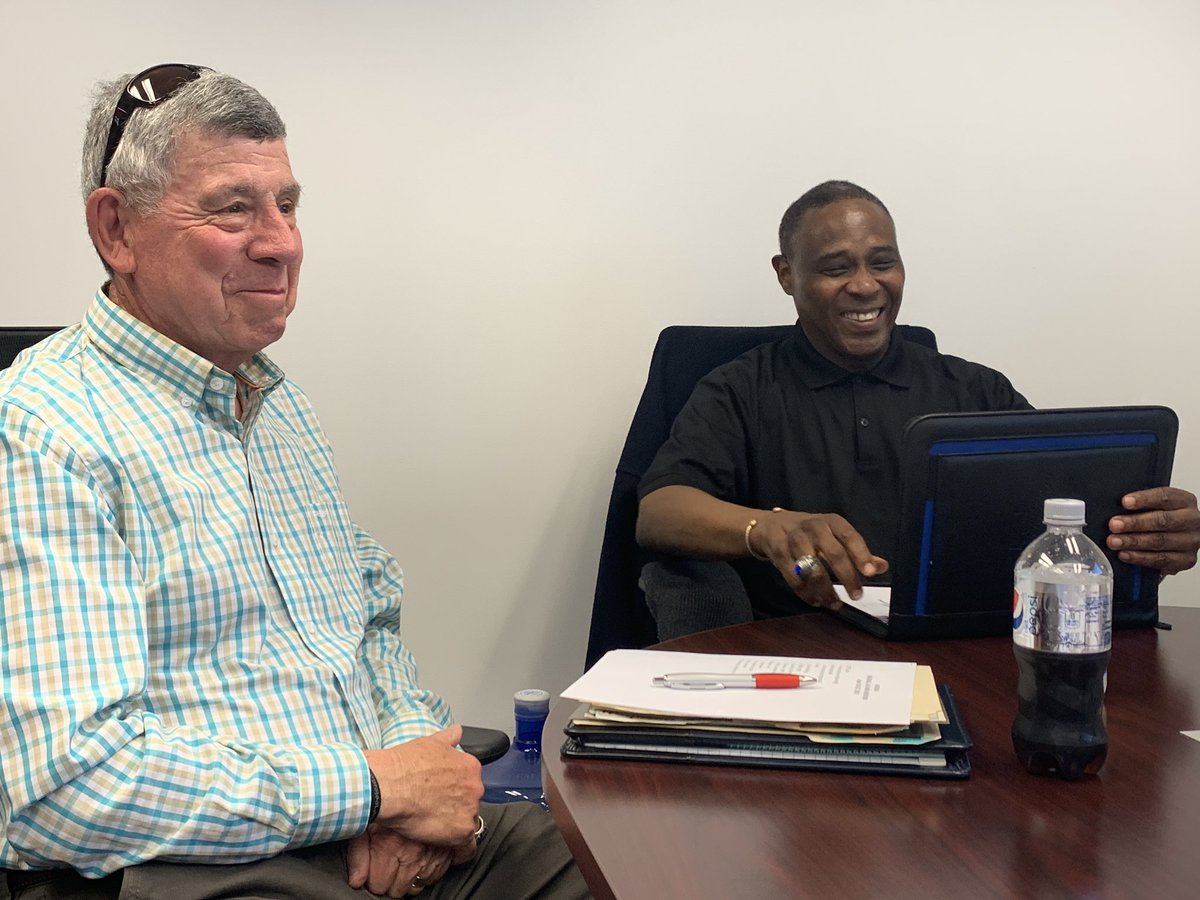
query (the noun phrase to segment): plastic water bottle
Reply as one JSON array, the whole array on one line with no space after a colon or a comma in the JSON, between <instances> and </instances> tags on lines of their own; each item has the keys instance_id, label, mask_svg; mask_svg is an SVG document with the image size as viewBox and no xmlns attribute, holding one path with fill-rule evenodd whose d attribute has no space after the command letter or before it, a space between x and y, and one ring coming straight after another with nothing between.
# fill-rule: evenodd
<instances>
[{"instance_id":1,"label":"plastic water bottle","mask_svg":"<svg viewBox=\"0 0 1200 900\"><path fill-rule=\"evenodd\" d=\"M541 777L541 735L549 709L549 693L543 690L527 689L514 693L515 736L505 756L482 767L485 802L496 803L519 801L530 801L548 809L544 796Z\"/></svg>"},{"instance_id":2,"label":"plastic water bottle","mask_svg":"<svg viewBox=\"0 0 1200 900\"><path fill-rule=\"evenodd\" d=\"M1109 747L1102 702L1112 637L1112 569L1102 550L1083 533L1085 502L1075 499L1048 499L1044 501L1045 532L1025 549L1014 568L1013 640L1019 675L1019 709L1011 731L1016 754L1029 772L1073 779L1100 771Z\"/></svg>"}]
</instances>

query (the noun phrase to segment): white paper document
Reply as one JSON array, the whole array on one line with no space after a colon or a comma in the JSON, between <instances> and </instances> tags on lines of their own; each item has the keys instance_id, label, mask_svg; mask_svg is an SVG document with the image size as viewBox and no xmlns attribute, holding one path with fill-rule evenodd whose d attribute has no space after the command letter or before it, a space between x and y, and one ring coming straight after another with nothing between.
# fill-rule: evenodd
<instances>
[{"instance_id":1,"label":"white paper document","mask_svg":"<svg viewBox=\"0 0 1200 900\"><path fill-rule=\"evenodd\" d=\"M1197 741L1200 741L1200 730L1196 730L1194 731L1183 731L1180 733Z\"/></svg>"},{"instance_id":2,"label":"white paper document","mask_svg":"<svg viewBox=\"0 0 1200 900\"><path fill-rule=\"evenodd\" d=\"M576 682L563 691L562 697L592 704L673 715L754 721L853 724L907 725L911 722L915 663L690 653L665 650L611 650ZM789 672L814 676L815 681L793 689L680 690L653 685L655 676L684 672L727 673Z\"/></svg>"},{"instance_id":3,"label":"white paper document","mask_svg":"<svg viewBox=\"0 0 1200 900\"><path fill-rule=\"evenodd\" d=\"M844 586L840 584L835 584L834 589L838 599L847 605L863 611L885 623L888 621L890 610L890 598L891 588L887 586L865 585L862 589L862 596L857 600L851 599Z\"/></svg>"}]
</instances>

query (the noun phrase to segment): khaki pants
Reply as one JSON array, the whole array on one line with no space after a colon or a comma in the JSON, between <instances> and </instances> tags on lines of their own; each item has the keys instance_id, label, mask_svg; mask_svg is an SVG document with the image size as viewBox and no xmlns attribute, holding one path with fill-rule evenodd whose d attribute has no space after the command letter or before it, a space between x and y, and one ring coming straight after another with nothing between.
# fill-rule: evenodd
<instances>
[{"instance_id":1,"label":"khaki pants","mask_svg":"<svg viewBox=\"0 0 1200 900\"><path fill-rule=\"evenodd\" d=\"M19 874L15 880L14 900L328 900L366 900L376 895L348 887L344 842L294 850L260 862L224 866L163 863L148 863L131 867L99 880L85 879L72 870ZM518 900L537 898L583 900L590 894L549 814L530 803L480 806L488 829L474 862L451 869L442 881L425 888L419 896L424 900Z\"/></svg>"}]
</instances>

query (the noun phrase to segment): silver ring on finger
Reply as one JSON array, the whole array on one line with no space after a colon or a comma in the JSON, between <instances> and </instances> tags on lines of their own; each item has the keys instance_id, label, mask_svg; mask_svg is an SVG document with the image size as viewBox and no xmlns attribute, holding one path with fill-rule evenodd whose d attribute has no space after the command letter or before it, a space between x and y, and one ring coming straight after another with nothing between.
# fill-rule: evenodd
<instances>
[{"instance_id":1,"label":"silver ring on finger","mask_svg":"<svg viewBox=\"0 0 1200 900\"><path fill-rule=\"evenodd\" d=\"M819 558L811 554L807 554L795 560L794 571L797 576L803 581L807 581L822 568L822 564Z\"/></svg>"}]
</instances>

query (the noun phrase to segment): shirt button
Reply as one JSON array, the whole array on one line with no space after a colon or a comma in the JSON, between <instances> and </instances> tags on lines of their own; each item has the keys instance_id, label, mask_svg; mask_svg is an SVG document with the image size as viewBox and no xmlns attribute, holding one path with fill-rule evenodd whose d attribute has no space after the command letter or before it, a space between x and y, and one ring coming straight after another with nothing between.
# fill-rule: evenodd
<instances>
[{"instance_id":1,"label":"shirt button","mask_svg":"<svg viewBox=\"0 0 1200 900\"><path fill-rule=\"evenodd\" d=\"M181 406L186 409L192 408L193 404L192 399L188 398L182 398L181 401Z\"/></svg>"},{"instance_id":2,"label":"shirt button","mask_svg":"<svg viewBox=\"0 0 1200 900\"><path fill-rule=\"evenodd\" d=\"M868 427L870 423L869 418L864 416L859 419L860 426L864 427Z\"/></svg>"}]
</instances>

